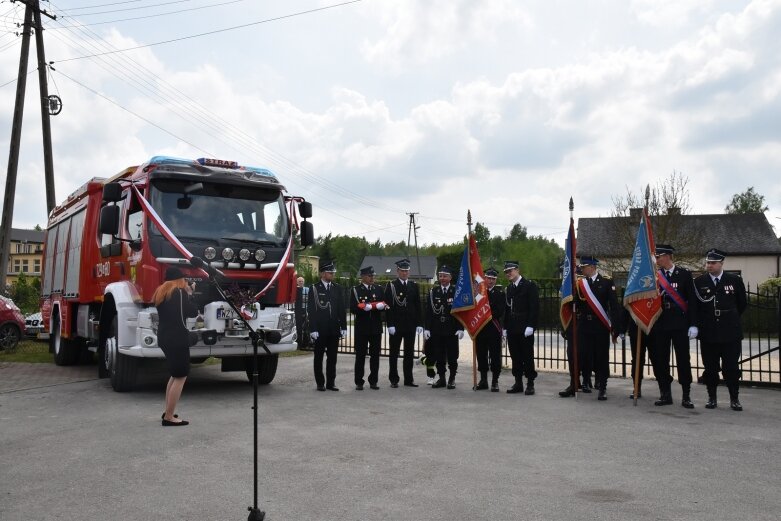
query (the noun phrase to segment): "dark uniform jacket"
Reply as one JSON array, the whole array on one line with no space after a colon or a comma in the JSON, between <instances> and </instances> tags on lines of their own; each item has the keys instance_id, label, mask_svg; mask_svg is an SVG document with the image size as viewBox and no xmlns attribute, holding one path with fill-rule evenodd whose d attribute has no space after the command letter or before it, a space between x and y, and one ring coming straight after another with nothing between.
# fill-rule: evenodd
<instances>
[{"instance_id":1,"label":"dark uniform jacket","mask_svg":"<svg viewBox=\"0 0 781 521\"><path fill-rule=\"evenodd\" d=\"M407 280L406 285L402 284L401 280L397 279L388 283L385 289L384 296L384 302L390 306L386 312L387 327L395 327L397 334L402 334L414 331L417 327L422 326L421 317L421 307L419 287L414 281Z\"/></svg>"},{"instance_id":2,"label":"dark uniform jacket","mask_svg":"<svg viewBox=\"0 0 781 521\"><path fill-rule=\"evenodd\" d=\"M539 302L537 285L531 280L521 277L517 287L513 282L508 283L506 291L506 308L504 314L504 329L506 329L508 335L517 334L524 334L527 327L530 327L536 330L539 316Z\"/></svg>"},{"instance_id":3,"label":"dark uniform jacket","mask_svg":"<svg viewBox=\"0 0 781 521\"><path fill-rule=\"evenodd\" d=\"M740 314L744 312L747 306L745 287L741 278L736 275L724 272L720 278L718 286L714 286L711 276L707 273L701 275L694 280L695 296L698 300L697 317L698 337L701 341L717 343L739 340L743 338Z\"/></svg>"},{"instance_id":4,"label":"dark uniform jacket","mask_svg":"<svg viewBox=\"0 0 781 521\"><path fill-rule=\"evenodd\" d=\"M362 334L369 335L378 335L382 333L382 311L375 309L373 304L371 311L366 311L357 305L362 304L375 303L383 301L383 296L381 288L371 283L368 287L361 283L351 289L350 294L350 309L355 318L354 326L356 335Z\"/></svg>"},{"instance_id":5,"label":"dark uniform jacket","mask_svg":"<svg viewBox=\"0 0 781 521\"><path fill-rule=\"evenodd\" d=\"M667 331L685 329L696 324L697 308L697 299L694 293L694 287L691 272L676 265L673 268L672 274L668 277L669 284L676 290L688 307L686 314L665 291L663 291L662 312L653 328ZM664 273L660 273L658 277L664 277Z\"/></svg>"},{"instance_id":6,"label":"dark uniform jacket","mask_svg":"<svg viewBox=\"0 0 781 521\"><path fill-rule=\"evenodd\" d=\"M426 308L425 327L433 336L440 336L455 335L456 331L463 330L463 325L450 313L455 294L455 286L451 283L446 294L444 294L440 285L435 286L429 291Z\"/></svg>"},{"instance_id":7,"label":"dark uniform jacket","mask_svg":"<svg viewBox=\"0 0 781 521\"><path fill-rule=\"evenodd\" d=\"M612 326L612 331L616 335L623 330L621 310L618 304L613 280L598 273L592 283L588 277L578 277L583 279L585 284L591 284L591 288L592 292L607 314L610 319ZM593 333L604 331L605 327L600 319L592 310L586 300L585 293L581 294L579 287L576 292L577 318L578 319L577 326L579 330L584 333Z\"/></svg>"},{"instance_id":8,"label":"dark uniform jacket","mask_svg":"<svg viewBox=\"0 0 781 521\"><path fill-rule=\"evenodd\" d=\"M346 315L345 302L341 286L332 282L330 291L326 292L325 286L321 280L311 286L308 295L307 310L311 332L317 332L322 335L340 335L341 330L346 330Z\"/></svg>"},{"instance_id":9,"label":"dark uniform jacket","mask_svg":"<svg viewBox=\"0 0 781 521\"><path fill-rule=\"evenodd\" d=\"M478 334L478 338L495 338L497 336L501 337L506 306L506 298L504 290L499 286L495 286L488 291L489 300L492 316L492 320L484 326L482 330Z\"/></svg>"}]
</instances>

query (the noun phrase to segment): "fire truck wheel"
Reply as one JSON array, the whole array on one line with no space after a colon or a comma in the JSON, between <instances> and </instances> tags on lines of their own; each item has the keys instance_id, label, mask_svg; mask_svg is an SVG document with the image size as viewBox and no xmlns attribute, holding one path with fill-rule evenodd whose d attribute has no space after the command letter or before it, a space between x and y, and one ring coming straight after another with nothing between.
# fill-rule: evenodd
<instances>
[{"instance_id":1,"label":"fire truck wheel","mask_svg":"<svg viewBox=\"0 0 781 521\"><path fill-rule=\"evenodd\" d=\"M261 385L267 385L273 381L277 369L279 354L274 354L272 355L258 356L258 383ZM253 377L252 366L253 368L253 357L245 357L245 367L247 376L250 383L252 383Z\"/></svg>"},{"instance_id":2,"label":"fire truck wheel","mask_svg":"<svg viewBox=\"0 0 781 521\"><path fill-rule=\"evenodd\" d=\"M118 351L117 328L117 319L115 315L111 323L110 330L106 332L106 338L104 346L105 353L103 359L109 372L109 376L112 387L116 392L126 392L132 390L135 383L138 366L138 359L124 355Z\"/></svg>"},{"instance_id":3,"label":"fire truck wheel","mask_svg":"<svg viewBox=\"0 0 781 521\"><path fill-rule=\"evenodd\" d=\"M11 323L7 323L0 326L0 351L4 350L11 351L16 347L21 337L21 332L15 324Z\"/></svg>"},{"instance_id":4,"label":"fire truck wheel","mask_svg":"<svg viewBox=\"0 0 781 521\"><path fill-rule=\"evenodd\" d=\"M73 365L78 359L80 354L79 350L80 344L70 339L66 339L62 338L59 318L52 316L52 331L50 335L50 351L54 353L54 360L56 365L61 366L66 366Z\"/></svg>"}]
</instances>

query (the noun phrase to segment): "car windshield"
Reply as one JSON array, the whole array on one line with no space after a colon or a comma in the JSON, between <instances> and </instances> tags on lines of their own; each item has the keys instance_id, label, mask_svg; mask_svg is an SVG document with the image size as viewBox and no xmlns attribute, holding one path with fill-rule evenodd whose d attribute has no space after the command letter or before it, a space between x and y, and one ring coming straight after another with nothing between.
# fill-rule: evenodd
<instances>
[{"instance_id":1,"label":"car windshield","mask_svg":"<svg viewBox=\"0 0 781 521\"><path fill-rule=\"evenodd\" d=\"M278 190L202 182L203 188L198 190L195 181L167 180L155 180L151 192L150 201L162 220L177 237L236 240L280 246L284 245L289 234L287 216L282 195ZM160 235L156 227L150 226L152 233ZM184 194L187 187L194 189L190 194Z\"/></svg>"}]
</instances>

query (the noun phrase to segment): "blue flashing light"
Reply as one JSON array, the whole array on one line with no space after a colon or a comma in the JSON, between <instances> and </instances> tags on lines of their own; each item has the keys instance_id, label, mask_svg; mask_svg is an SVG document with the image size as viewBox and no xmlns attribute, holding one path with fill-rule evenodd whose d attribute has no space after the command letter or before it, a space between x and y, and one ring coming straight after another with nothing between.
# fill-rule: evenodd
<instances>
[{"instance_id":1,"label":"blue flashing light","mask_svg":"<svg viewBox=\"0 0 781 521\"><path fill-rule=\"evenodd\" d=\"M199 158L194 160L161 155L152 157L147 164L164 165L192 165L194 162L203 166L212 167L224 168L242 171L250 172L256 175L268 178L274 182L278 182L276 175L268 169L256 167L239 165L236 161L232 161L206 158Z\"/></svg>"}]
</instances>

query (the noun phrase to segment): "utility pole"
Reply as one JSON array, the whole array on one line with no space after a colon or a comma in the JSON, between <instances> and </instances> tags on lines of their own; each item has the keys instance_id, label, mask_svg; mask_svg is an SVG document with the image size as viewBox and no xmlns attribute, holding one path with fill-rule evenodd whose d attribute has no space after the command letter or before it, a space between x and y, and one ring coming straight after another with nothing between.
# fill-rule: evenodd
<instances>
[{"instance_id":1,"label":"utility pole","mask_svg":"<svg viewBox=\"0 0 781 521\"><path fill-rule=\"evenodd\" d=\"M410 244L410 236L414 234L414 240L417 263L418 276L423 276L421 269L419 250L417 240L417 230L420 228L416 225L415 216L419 214L416 212L411 212L406 214L410 217L410 220L408 230L408 236L407 247L409 250Z\"/></svg>"},{"instance_id":2,"label":"utility pole","mask_svg":"<svg viewBox=\"0 0 781 521\"><path fill-rule=\"evenodd\" d=\"M26 4L24 21L22 28L22 43L18 73L17 85L8 164L4 202L0 227L0 291L5 292L10 252L10 243L18 165L19 151L24 108L30 40L30 33L35 29L38 60L39 84L41 96L41 105L44 141L44 154L47 201L47 215L55 207L55 201L49 117L49 105L48 88L46 80L46 66L42 35L41 12L52 18L56 18L45 11L40 11L39 0L18 0ZM35 24L33 29L33 19Z\"/></svg>"}]
</instances>

